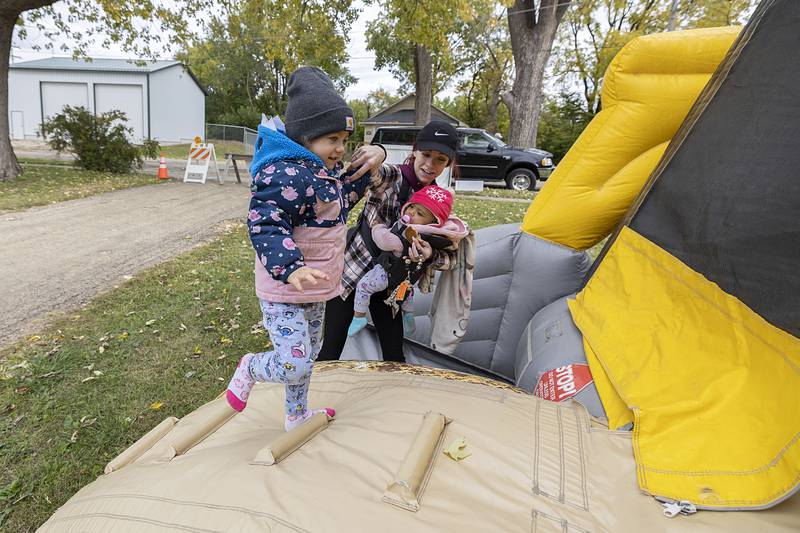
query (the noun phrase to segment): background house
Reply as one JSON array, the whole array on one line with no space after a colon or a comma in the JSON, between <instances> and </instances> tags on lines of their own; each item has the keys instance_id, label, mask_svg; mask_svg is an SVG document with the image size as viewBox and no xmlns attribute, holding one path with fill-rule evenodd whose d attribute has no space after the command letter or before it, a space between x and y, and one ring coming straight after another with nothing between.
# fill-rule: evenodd
<instances>
[{"instance_id":1,"label":"background house","mask_svg":"<svg viewBox=\"0 0 800 533\"><path fill-rule=\"evenodd\" d=\"M197 135L204 136L205 114L205 92L187 66L175 60L150 61L141 65L122 59L74 60L70 58L50 58L11 64L9 72L9 118L12 139L25 139L36 138L43 118L59 113L65 105L82 106L96 113L117 109L126 113L129 127L133 128L132 141L137 142L150 138L163 142L185 142Z\"/></svg>"},{"instance_id":2,"label":"background house","mask_svg":"<svg viewBox=\"0 0 800 533\"><path fill-rule=\"evenodd\" d=\"M364 129L364 141L367 145L371 142L377 128L385 126L413 126L414 122L415 94L410 94L392 105L380 111L367 119L363 121ZM436 119L445 121L456 127L463 127L468 126L455 117L434 106L431 106L431 119Z\"/></svg>"}]
</instances>

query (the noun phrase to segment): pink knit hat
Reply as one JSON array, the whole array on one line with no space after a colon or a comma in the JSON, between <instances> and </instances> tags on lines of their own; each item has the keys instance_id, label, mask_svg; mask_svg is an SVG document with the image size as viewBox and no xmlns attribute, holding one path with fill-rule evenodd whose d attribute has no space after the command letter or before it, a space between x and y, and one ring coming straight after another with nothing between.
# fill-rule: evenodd
<instances>
[{"instance_id":1,"label":"pink knit hat","mask_svg":"<svg viewBox=\"0 0 800 533\"><path fill-rule=\"evenodd\" d=\"M453 202L452 194L447 190L433 184L424 187L418 191L414 193L406 204L402 206L401 213L404 213L407 206L411 204L419 204L429 209L436 219L439 225L443 224L450 216Z\"/></svg>"}]
</instances>

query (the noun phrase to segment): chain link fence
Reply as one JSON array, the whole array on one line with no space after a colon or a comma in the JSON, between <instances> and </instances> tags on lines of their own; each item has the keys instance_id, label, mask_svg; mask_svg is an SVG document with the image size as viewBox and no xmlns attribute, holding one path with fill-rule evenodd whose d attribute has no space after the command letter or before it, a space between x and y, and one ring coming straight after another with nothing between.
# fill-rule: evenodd
<instances>
[{"instance_id":1,"label":"chain link fence","mask_svg":"<svg viewBox=\"0 0 800 533\"><path fill-rule=\"evenodd\" d=\"M211 123L207 123L205 130L205 142L216 143L222 142L229 143L242 143L244 152L241 153L248 155L252 155L257 137L257 131L246 127ZM352 153L358 146L363 144L363 142L351 140L347 140L346 149L345 160L349 160Z\"/></svg>"},{"instance_id":2,"label":"chain link fence","mask_svg":"<svg viewBox=\"0 0 800 533\"><path fill-rule=\"evenodd\" d=\"M205 130L205 142L228 142L242 143L244 152L243 153L248 155L253 153L258 131L245 127L220 124L207 123Z\"/></svg>"}]
</instances>

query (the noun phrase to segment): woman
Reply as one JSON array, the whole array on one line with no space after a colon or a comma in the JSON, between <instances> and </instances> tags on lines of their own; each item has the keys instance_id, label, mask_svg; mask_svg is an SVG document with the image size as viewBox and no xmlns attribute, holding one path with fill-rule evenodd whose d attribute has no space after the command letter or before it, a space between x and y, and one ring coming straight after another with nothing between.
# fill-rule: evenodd
<instances>
[{"instance_id":1,"label":"woman","mask_svg":"<svg viewBox=\"0 0 800 533\"><path fill-rule=\"evenodd\" d=\"M442 121L432 121L418 133L411 155L403 165L383 165L380 170L386 188L381 192L373 192L367 197L360 221L368 229L378 223L390 227L398 220L401 207L413 193L434 182L445 169L454 163L458 144L457 131L449 124ZM348 327L354 316L354 293L357 283L372 267L375 254L361 231L357 231L349 238L345 256L345 267L342 279L344 292L326 303L323 345L317 360L335 360L339 358L346 342ZM404 362L403 347L403 326L401 313L393 315L390 307L383 302L388 295L383 291L373 295L370 301L370 315L377 331L384 360ZM412 261L429 261L426 274L419 281L419 290L428 293L434 270L448 270L455 261L455 251L434 250L426 240L414 238L408 255ZM359 159L360 149L354 153L354 159Z\"/></svg>"}]
</instances>

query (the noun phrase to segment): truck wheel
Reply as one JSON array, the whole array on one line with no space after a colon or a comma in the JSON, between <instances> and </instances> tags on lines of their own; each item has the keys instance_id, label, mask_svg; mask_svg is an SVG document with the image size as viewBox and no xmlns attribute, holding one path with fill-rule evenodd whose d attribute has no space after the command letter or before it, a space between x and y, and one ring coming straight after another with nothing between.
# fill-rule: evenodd
<instances>
[{"instance_id":1,"label":"truck wheel","mask_svg":"<svg viewBox=\"0 0 800 533\"><path fill-rule=\"evenodd\" d=\"M536 180L537 182L535 173L530 170L523 168L518 168L510 172L506 179L507 187L512 190L522 191L527 190L535 190Z\"/></svg>"}]
</instances>

